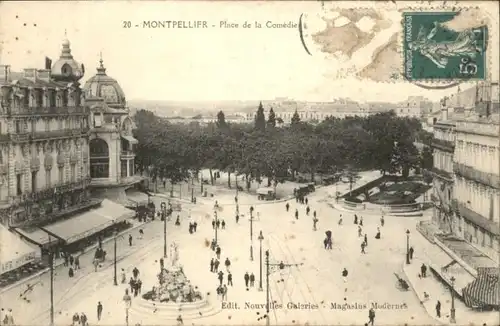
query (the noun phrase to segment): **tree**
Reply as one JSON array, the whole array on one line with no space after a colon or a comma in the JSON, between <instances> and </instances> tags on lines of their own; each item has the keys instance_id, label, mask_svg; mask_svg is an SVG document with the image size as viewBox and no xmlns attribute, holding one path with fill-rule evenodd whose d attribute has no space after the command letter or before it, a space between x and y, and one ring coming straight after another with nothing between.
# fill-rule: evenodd
<instances>
[{"instance_id":1,"label":"tree","mask_svg":"<svg viewBox=\"0 0 500 326\"><path fill-rule=\"evenodd\" d=\"M267 124L271 127L276 127L276 116L274 111L272 107L271 107L269 112Z\"/></svg>"},{"instance_id":2,"label":"tree","mask_svg":"<svg viewBox=\"0 0 500 326\"><path fill-rule=\"evenodd\" d=\"M292 117L291 122L292 125L296 125L296 124L300 123L301 120L299 115L296 109Z\"/></svg>"},{"instance_id":3,"label":"tree","mask_svg":"<svg viewBox=\"0 0 500 326\"><path fill-rule=\"evenodd\" d=\"M428 170L432 169L433 165L433 152L432 148L428 146L424 146L420 158L420 167L424 170Z\"/></svg>"},{"instance_id":4,"label":"tree","mask_svg":"<svg viewBox=\"0 0 500 326\"><path fill-rule=\"evenodd\" d=\"M228 126L225 120L225 115L222 110L218 112L217 117L217 123L216 121L217 128L222 129L226 129Z\"/></svg>"},{"instance_id":5,"label":"tree","mask_svg":"<svg viewBox=\"0 0 500 326\"><path fill-rule=\"evenodd\" d=\"M263 102L260 102L258 107L255 119L255 129L260 131L264 131L265 129L266 122L265 118L264 109L262 103Z\"/></svg>"}]
</instances>

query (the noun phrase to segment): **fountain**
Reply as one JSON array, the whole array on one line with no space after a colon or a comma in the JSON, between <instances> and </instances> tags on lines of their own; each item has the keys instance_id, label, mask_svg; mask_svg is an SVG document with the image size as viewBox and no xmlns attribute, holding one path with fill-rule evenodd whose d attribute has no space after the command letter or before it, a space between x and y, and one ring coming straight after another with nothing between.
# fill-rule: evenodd
<instances>
[{"instance_id":1,"label":"fountain","mask_svg":"<svg viewBox=\"0 0 500 326\"><path fill-rule=\"evenodd\" d=\"M169 261L165 265L160 259L160 273L157 274L157 284L149 291L142 295L141 299L136 304L132 305L131 309L140 314L142 320L152 318L170 319L175 320L181 314L183 319L191 319L200 318L212 315L221 310L216 308L208 300L210 293L203 295L195 285L194 287L184 273L182 266L178 264L179 258L179 253L177 243L172 243L170 247ZM157 320L151 319L152 324Z\"/></svg>"}]
</instances>

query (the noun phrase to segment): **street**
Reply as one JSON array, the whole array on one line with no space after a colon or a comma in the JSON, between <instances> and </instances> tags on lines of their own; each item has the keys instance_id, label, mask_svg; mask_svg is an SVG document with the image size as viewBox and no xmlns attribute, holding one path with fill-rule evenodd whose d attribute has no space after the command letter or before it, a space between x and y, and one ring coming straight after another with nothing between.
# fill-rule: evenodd
<instances>
[{"instance_id":1,"label":"street","mask_svg":"<svg viewBox=\"0 0 500 326\"><path fill-rule=\"evenodd\" d=\"M365 254L361 254L357 226L353 224L353 214L334 210L324 200L331 191L331 186L319 189L308 197L311 213L307 217L305 207L290 199L290 212L285 211L285 202L272 203L257 201L255 196L239 192L240 220L236 225L235 216L234 193L201 199L190 211L191 218L198 222L198 231L191 235L188 231L188 212L181 213L181 226L174 226L176 211L168 224L167 239L168 245L174 241L179 244L180 264L193 285L198 286L202 293L210 292L213 297L218 283L216 274L210 272L209 263L214 254L205 243L213 238L212 219L215 200L222 206L217 218L226 221L226 230L218 229L218 244L222 247L221 264L225 283L227 271L222 267L226 257L230 259L234 286L229 286L227 302L237 303L239 309L222 309L215 315L190 321L189 324L266 324L264 319L266 298L265 264L262 271L264 291L259 292L259 230L263 231L263 265L265 250L270 250L270 264L298 264L283 269L271 268L270 283L270 298L276 309L271 309L270 324L298 324L321 325L334 323L343 324L362 324L368 321L368 310L373 303L378 303L375 322L379 324L398 325L406 323L419 324L435 323L427 314L412 291L399 291L394 273L400 274L406 251L406 228L415 233L416 218L385 217L385 226L381 228L382 236L379 241L374 238L380 217L366 216L364 220L363 233L367 233L369 243ZM92 253L81 258L83 268L72 279L68 278L66 269L58 267L55 282L55 324L69 324L74 313L86 313L90 324L96 324L96 304L101 300L104 310L100 324L124 324L125 312L122 296L128 284L113 285L112 254L96 274L90 263ZM129 278L134 267L139 269L144 293L155 286L159 260L163 255L162 221L157 220L144 225L145 239L137 240L138 230L133 231L134 245L130 248L125 237L118 239L118 277L120 283L120 269L124 268ZM48 274L44 274L29 297L31 303L18 299L21 288L1 296L10 302L17 324L49 324L49 307ZM152 313L137 312L131 309L128 324L176 324L175 320L161 320ZM254 205L253 238L253 261L250 261L250 235L249 206ZM332 231L333 250L324 250L323 241L327 229ZM256 279L254 287L245 288L243 278L244 272L253 273ZM313 231L312 212L317 211L318 229ZM341 274L344 266L349 273L345 284ZM112 253L112 240L104 245L107 252ZM294 219L295 208L299 210L299 220ZM343 225L337 225L341 213L343 217ZM412 242L418 255L418 245ZM154 198L158 203L166 199Z\"/></svg>"}]
</instances>

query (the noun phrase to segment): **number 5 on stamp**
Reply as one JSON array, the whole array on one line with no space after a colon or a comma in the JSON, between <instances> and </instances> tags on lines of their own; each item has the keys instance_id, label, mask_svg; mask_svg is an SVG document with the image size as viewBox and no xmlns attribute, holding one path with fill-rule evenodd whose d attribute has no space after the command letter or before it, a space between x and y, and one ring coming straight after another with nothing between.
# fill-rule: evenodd
<instances>
[{"instance_id":1,"label":"number 5 on stamp","mask_svg":"<svg viewBox=\"0 0 500 326\"><path fill-rule=\"evenodd\" d=\"M486 72L486 51L488 36L487 26L483 26L457 31L447 27L446 23L453 20L460 13L452 12L408 12L403 14L404 73L407 80L443 80L484 79Z\"/></svg>"}]
</instances>

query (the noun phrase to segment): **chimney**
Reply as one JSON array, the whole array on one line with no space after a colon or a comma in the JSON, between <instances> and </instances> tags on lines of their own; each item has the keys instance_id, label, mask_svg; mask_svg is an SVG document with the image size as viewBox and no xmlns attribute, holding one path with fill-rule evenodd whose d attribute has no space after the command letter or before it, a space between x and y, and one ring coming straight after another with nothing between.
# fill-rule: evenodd
<instances>
[{"instance_id":1,"label":"chimney","mask_svg":"<svg viewBox=\"0 0 500 326\"><path fill-rule=\"evenodd\" d=\"M50 82L51 78L51 70L49 69L40 69L36 71L36 75L38 79L48 82Z\"/></svg>"},{"instance_id":2,"label":"chimney","mask_svg":"<svg viewBox=\"0 0 500 326\"><path fill-rule=\"evenodd\" d=\"M23 70L25 71L24 72L23 76L24 78L29 80L34 81L36 80L36 69L32 68L27 68Z\"/></svg>"},{"instance_id":3,"label":"chimney","mask_svg":"<svg viewBox=\"0 0 500 326\"><path fill-rule=\"evenodd\" d=\"M50 58L46 57L45 58L45 68L46 70L50 70L52 65L52 60Z\"/></svg>"},{"instance_id":4,"label":"chimney","mask_svg":"<svg viewBox=\"0 0 500 326\"><path fill-rule=\"evenodd\" d=\"M10 66L8 65L0 65L0 82L8 82L10 79Z\"/></svg>"}]
</instances>

